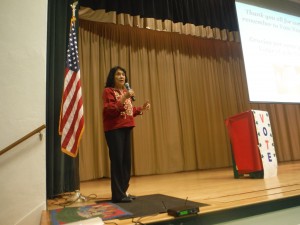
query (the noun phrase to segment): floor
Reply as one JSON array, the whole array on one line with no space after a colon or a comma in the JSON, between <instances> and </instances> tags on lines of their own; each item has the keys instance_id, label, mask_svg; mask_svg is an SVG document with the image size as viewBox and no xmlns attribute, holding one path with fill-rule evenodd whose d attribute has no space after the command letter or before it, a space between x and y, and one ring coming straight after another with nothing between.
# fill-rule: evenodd
<instances>
[{"instance_id":1,"label":"floor","mask_svg":"<svg viewBox=\"0 0 300 225\"><path fill-rule=\"evenodd\" d=\"M133 194L139 196L159 193L193 201L208 204L208 205L200 208L200 216L210 215L212 213L224 212L227 210L232 210L241 209L245 207L272 202L279 200L300 196L300 162L281 163L278 167L278 176L265 179L255 179L245 175L235 180L232 168L227 168L186 172L163 175L141 176L132 177L129 191ZM97 180L81 182L80 190L74 193L65 193L57 198L48 200L48 210L64 207L91 204L98 200L110 200L110 179L99 179ZM299 225L300 223L293 215L300 216L299 207L292 207L288 209L279 209L274 212L270 212L245 218L239 218L239 220L216 223L215 224L230 225L241 224L280 224L284 225L291 224ZM156 216L146 217L142 219L141 223L167 223L175 219L165 213ZM50 225L51 223L47 211L43 213L42 225ZM111 222L115 224L133 224L131 220L113 220L105 222ZM290 223L283 223L279 218L283 216L290 220ZM272 223L262 223L267 219L276 218L272 219Z\"/></svg>"}]
</instances>

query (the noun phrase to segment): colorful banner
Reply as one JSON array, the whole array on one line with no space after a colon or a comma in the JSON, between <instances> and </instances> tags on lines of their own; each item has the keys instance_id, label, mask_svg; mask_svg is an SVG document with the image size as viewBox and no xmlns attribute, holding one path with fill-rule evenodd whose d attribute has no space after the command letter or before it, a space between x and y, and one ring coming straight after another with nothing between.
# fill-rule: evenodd
<instances>
[{"instance_id":1,"label":"colorful banner","mask_svg":"<svg viewBox=\"0 0 300 225\"><path fill-rule=\"evenodd\" d=\"M267 111L253 110L252 111L255 123L258 141L258 148L259 148L264 170L264 178L268 178L272 177L277 176L277 158L275 150L272 131L268 112Z\"/></svg>"}]
</instances>

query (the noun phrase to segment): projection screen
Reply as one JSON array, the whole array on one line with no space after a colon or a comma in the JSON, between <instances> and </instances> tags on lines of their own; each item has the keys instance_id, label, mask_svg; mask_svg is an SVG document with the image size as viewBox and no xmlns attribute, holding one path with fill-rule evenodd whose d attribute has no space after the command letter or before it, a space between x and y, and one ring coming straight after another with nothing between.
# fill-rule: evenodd
<instances>
[{"instance_id":1,"label":"projection screen","mask_svg":"<svg viewBox=\"0 0 300 225\"><path fill-rule=\"evenodd\" d=\"M265 8L236 1L236 7L240 34L246 73L249 96L251 102L267 102L290 103L300 103L300 17L295 16Z\"/></svg>"}]
</instances>

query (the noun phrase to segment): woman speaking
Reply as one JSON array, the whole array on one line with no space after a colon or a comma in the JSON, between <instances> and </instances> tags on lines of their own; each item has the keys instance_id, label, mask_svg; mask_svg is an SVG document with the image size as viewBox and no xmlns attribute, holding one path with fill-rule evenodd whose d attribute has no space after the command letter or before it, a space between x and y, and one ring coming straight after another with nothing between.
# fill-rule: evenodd
<instances>
[{"instance_id":1,"label":"woman speaking","mask_svg":"<svg viewBox=\"0 0 300 225\"><path fill-rule=\"evenodd\" d=\"M130 202L135 199L135 196L131 195L127 192L129 185L131 170L131 132L133 127L135 126L134 117L143 114L143 112L150 109L150 104L148 100L141 107L136 107L131 104L134 99L134 91L129 87L125 69L119 66L115 67L111 68L107 77L106 84L103 94L103 123L106 141L109 149L109 153L111 168L111 183L112 201L116 203L119 202ZM127 89L125 86L126 83Z\"/></svg>"}]
</instances>

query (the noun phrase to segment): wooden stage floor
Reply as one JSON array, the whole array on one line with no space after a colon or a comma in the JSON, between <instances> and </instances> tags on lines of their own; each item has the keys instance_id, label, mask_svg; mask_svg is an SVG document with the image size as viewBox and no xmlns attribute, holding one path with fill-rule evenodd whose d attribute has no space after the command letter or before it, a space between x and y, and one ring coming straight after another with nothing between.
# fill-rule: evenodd
<instances>
[{"instance_id":1,"label":"wooden stage floor","mask_svg":"<svg viewBox=\"0 0 300 225\"><path fill-rule=\"evenodd\" d=\"M188 198L191 201L208 204L200 208L200 215L254 204L296 196L300 196L300 161L295 162L280 163L278 167L278 176L266 179L254 179L247 176L238 179L234 179L232 168L226 168L177 173L162 175L140 176L132 177L129 190L131 194L139 196L153 194L162 194L184 199ZM92 204L96 201L110 199L110 179L100 179L98 180L82 182L80 188L80 195L87 197L88 201L82 202L76 202L69 207ZM144 217L138 221L144 224L166 221L175 219L165 213ZM59 208L58 203L65 201L65 199L55 199L53 200L48 200L48 210ZM44 212L42 216L41 225L51 225L48 213ZM104 222L112 222L116 224L133 224L131 219L123 220L112 220Z\"/></svg>"}]
</instances>

